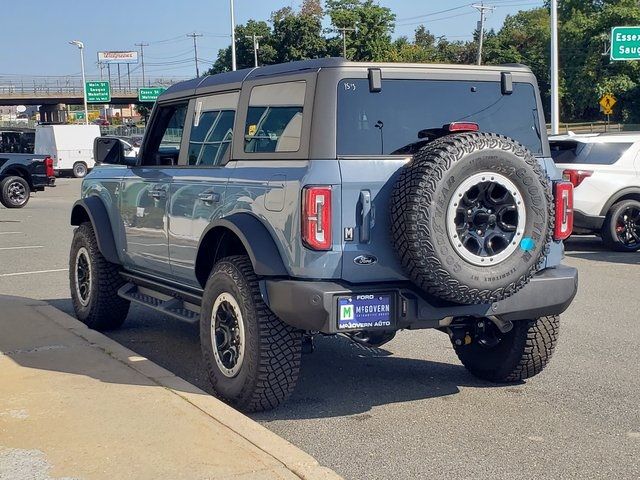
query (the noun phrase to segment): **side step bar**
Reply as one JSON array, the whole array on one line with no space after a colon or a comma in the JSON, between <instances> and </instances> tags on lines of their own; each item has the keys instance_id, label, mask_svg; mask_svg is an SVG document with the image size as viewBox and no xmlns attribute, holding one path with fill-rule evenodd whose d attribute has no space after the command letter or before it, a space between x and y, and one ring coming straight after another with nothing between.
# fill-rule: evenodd
<instances>
[{"instance_id":1,"label":"side step bar","mask_svg":"<svg viewBox=\"0 0 640 480\"><path fill-rule=\"evenodd\" d=\"M125 299L148 307L177 319L192 323L197 323L200 318L200 305L186 301L182 298L165 294L148 287L141 286L130 282L120 288L117 295Z\"/></svg>"}]
</instances>

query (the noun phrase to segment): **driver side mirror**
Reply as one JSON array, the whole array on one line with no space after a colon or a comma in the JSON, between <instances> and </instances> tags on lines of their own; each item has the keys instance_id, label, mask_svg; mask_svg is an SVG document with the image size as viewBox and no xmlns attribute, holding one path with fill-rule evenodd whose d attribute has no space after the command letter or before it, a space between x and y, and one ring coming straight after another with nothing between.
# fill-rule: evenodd
<instances>
[{"instance_id":1,"label":"driver side mirror","mask_svg":"<svg viewBox=\"0 0 640 480\"><path fill-rule=\"evenodd\" d=\"M123 143L118 138L108 137L97 137L94 141L94 159L96 163L101 164L126 165L131 166L135 165L137 161L137 158L126 157Z\"/></svg>"}]
</instances>

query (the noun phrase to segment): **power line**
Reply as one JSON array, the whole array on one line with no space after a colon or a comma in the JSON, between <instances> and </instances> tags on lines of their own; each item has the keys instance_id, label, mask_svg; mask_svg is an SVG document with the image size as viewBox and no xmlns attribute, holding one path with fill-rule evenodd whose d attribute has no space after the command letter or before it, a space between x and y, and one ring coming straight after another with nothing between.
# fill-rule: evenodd
<instances>
[{"instance_id":1,"label":"power line","mask_svg":"<svg viewBox=\"0 0 640 480\"><path fill-rule=\"evenodd\" d=\"M453 11L467 7L471 5L472 4L466 4L459 6L450 8L443 10L431 12L424 14L411 17L407 17L398 19L398 21L402 22L408 20L412 20L426 17L436 15Z\"/></svg>"}]
</instances>

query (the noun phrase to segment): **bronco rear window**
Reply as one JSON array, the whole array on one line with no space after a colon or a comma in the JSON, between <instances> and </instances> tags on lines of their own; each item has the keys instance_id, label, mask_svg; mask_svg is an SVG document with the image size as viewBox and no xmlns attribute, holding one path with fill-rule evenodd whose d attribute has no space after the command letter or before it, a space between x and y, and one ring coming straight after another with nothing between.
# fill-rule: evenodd
<instances>
[{"instance_id":1,"label":"bronco rear window","mask_svg":"<svg viewBox=\"0 0 640 480\"><path fill-rule=\"evenodd\" d=\"M534 87L530 84L513 82L513 94L502 94L500 82L383 79L381 92L370 92L368 79L343 79L338 83L337 155L402 155L425 140L419 137L420 131L440 128L447 123L464 121L477 123L481 131L501 134L510 137L524 145L535 154L542 154L539 115Z\"/></svg>"}]
</instances>

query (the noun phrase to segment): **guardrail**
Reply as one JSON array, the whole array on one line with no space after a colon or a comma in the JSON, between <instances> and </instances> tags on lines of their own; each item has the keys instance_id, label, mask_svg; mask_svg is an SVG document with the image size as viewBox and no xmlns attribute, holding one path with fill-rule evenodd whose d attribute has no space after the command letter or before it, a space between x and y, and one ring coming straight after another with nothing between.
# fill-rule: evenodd
<instances>
[{"instance_id":1,"label":"guardrail","mask_svg":"<svg viewBox=\"0 0 640 480\"><path fill-rule=\"evenodd\" d=\"M640 131L640 124L633 124L611 123L607 124L606 122L580 122L582 123L560 124L559 132L562 134L570 132L577 133L610 133L632 131ZM547 128L548 132L550 132L550 126L548 123Z\"/></svg>"},{"instance_id":2,"label":"guardrail","mask_svg":"<svg viewBox=\"0 0 640 480\"><path fill-rule=\"evenodd\" d=\"M145 127L140 127L120 125L114 126L100 126L101 135L107 135L124 136L126 137L136 135L144 135Z\"/></svg>"}]
</instances>

